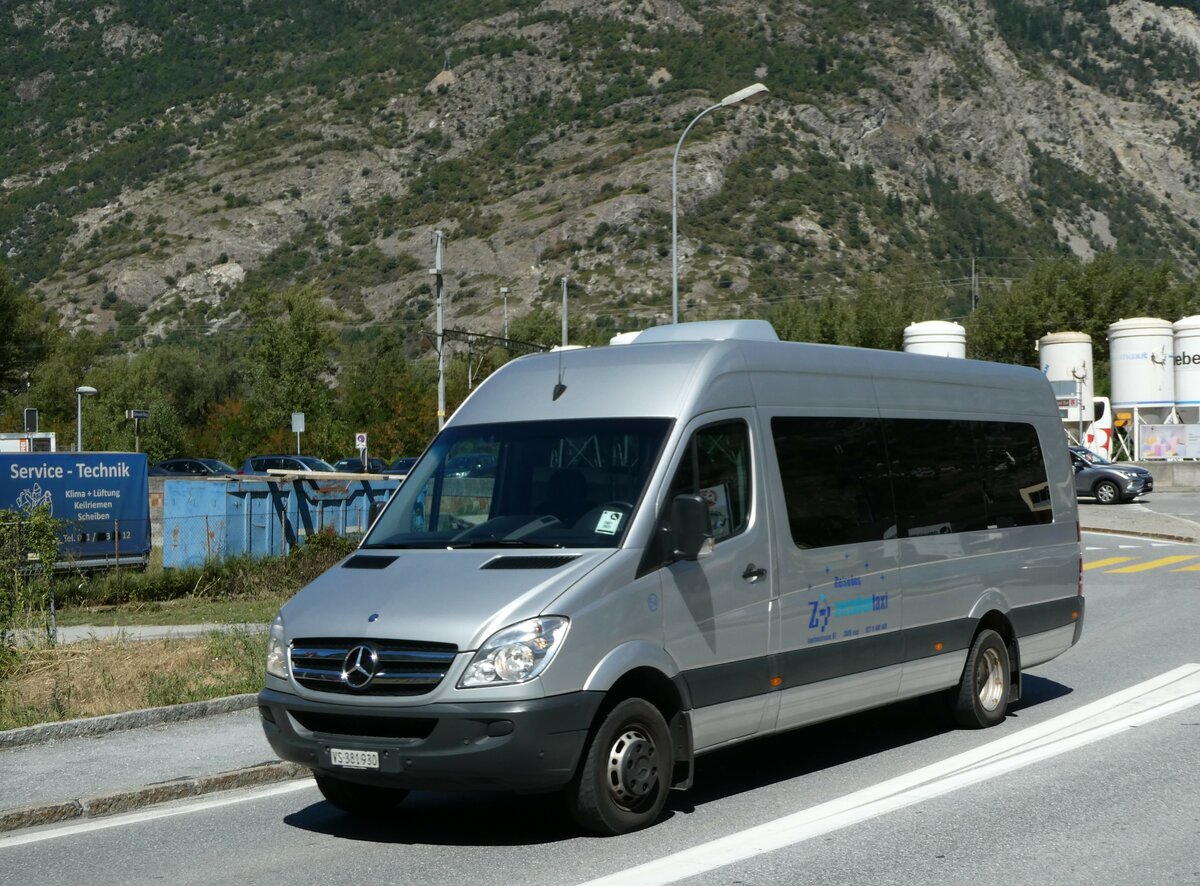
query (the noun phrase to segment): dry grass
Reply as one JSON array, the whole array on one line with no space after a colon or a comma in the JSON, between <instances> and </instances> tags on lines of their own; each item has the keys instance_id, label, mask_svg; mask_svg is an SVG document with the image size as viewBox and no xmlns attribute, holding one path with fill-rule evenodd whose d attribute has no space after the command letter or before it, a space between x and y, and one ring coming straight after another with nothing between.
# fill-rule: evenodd
<instances>
[{"instance_id":1,"label":"dry grass","mask_svg":"<svg viewBox=\"0 0 1200 886\"><path fill-rule=\"evenodd\" d=\"M0 730L53 721L89 717L252 692L261 687L266 636L233 630L214 632L202 638L145 641L103 640L53 647L35 647L15 650L0 671Z\"/></svg>"}]
</instances>

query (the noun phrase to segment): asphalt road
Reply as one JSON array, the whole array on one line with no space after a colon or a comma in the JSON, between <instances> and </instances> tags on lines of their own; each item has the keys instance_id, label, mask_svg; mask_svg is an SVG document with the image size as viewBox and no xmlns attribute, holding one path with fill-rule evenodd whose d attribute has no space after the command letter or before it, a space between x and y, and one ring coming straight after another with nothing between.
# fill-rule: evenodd
<instances>
[{"instance_id":1,"label":"asphalt road","mask_svg":"<svg viewBox=\"0 0 1200 886\"><path fill-rule=\"evenodd\" d=\"M611 883L820 884L1200 884L1200 676L1159 677L1200 659L1200 571L1181 571L1200 564L1200 546L1085 534L1087 614L1083 642L1058 659L1027 672L1024 697L1004 724L987 731L948 731L930 724L917 703L905 703L706 756L698 762L695 789L674 795L664 820L651 830L611 839L579 837L553 797L413 794L394 816L366 826L338 813L307 780L169 804L124 816L23 831L0 839L0 881L15 883L486 883L503 882L584 883L602 878Z\"/></svg>"}]
</instances>

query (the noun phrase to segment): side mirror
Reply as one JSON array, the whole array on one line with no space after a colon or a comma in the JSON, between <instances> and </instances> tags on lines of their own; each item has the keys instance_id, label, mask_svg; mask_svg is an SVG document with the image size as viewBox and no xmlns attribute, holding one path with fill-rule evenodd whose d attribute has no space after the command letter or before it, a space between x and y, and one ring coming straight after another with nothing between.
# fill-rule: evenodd
<instances>
[{"instance_id":1,"label":"side mirror","mask_svg":"<svg viewBox=\"0 0 1200 886\"><path fill-rule=\"evenodd\" d=\"M671 501L671 536L673 558L680 560L694 560L712 555L714 544L708 505L701 495L679 494Z\"/></svg>"}]
</instances>

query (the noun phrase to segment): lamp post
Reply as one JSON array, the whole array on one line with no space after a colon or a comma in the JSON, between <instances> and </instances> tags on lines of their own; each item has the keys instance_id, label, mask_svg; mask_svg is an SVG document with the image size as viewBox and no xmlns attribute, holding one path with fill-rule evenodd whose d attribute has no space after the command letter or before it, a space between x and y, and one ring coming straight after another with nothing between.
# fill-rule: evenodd
<instances>
[{"instance_id":1,"label":"lamp post","mask_svg":"<svg viewBox=\"0 0 1200 886\"><path fill-rule=\"evenodd\" d=\"M93 396L98 393L96 388L91 386L83 385L75 389L77 396L77 425L76 452L82 452L82 401L84 396Z\"/></svg>"},{"instance_id":2,"label":"lamp post","mask_svg":"<svg viewBox=\"0 0 1200 886\"><path fill-rule=\"evenodd\" d=\"M699 120L713 110L738 104L755 104L768 94L768 88L761 83L755 83L727 96L717 103L703 110L688 124L680 138L674 153L672 168L672 324L678 323L678 260L677 237L677 169L680 152L687 134Z\"/></svg>"}]
</instances>

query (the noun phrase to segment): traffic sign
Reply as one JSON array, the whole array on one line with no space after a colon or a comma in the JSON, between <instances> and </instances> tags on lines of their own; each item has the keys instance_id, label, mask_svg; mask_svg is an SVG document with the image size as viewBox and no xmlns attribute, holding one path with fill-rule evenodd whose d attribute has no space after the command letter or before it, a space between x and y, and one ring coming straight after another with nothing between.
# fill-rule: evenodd
<instances>
[{"instance_id":1,"label":"traffic sign","mask_svg":"<svg viewBox=\"0 0 1200 886\"><path fill-rule=\"evenodd\" d=\"M134 409L125 410L125 416L127 419L142 420L147 419L149 414L148 410Z\"/></svg>"},{"instance_id":2,"label":"traffic sign","mask_svg":"<svg viewBox=\"0 0 1200 886\"><path fill-rule=\"evenodd\" d=\"M358 432L355 436L355 444L357 449L361 451L367 449L367 433L363 432Z\"/></svg>"}]
</instances>

